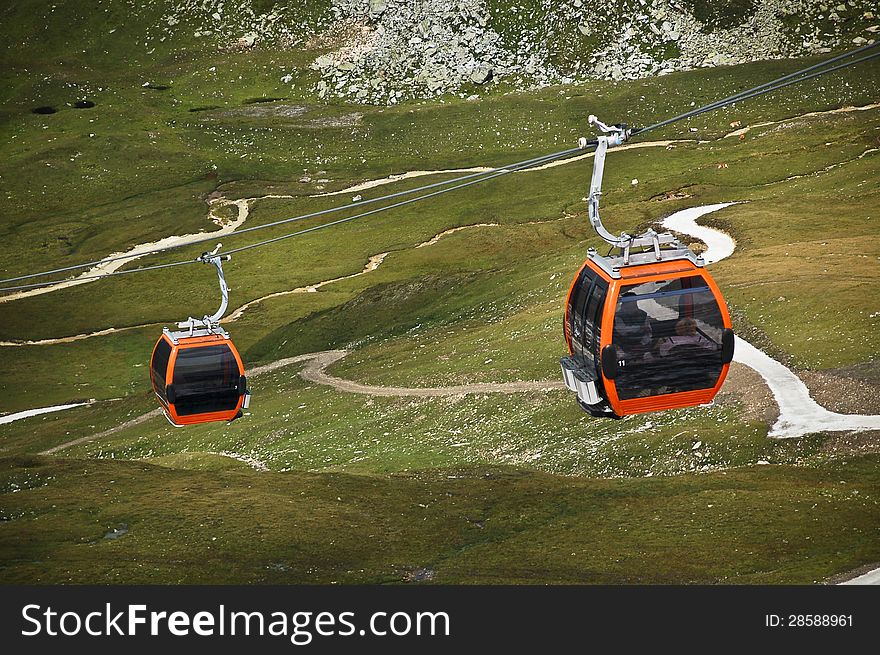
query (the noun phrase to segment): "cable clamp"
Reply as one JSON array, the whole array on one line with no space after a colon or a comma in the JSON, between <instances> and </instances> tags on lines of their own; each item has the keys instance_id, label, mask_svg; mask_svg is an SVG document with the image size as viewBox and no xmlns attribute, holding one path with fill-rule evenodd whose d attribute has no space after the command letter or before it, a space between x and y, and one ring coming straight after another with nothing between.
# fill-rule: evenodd
<instances>
[{"instance_id":1,"label":"cable clamp","mask_svg":"<svg viewBox=\"0 0 880 655\"><path fill-rule=\"evenodd\" d=\"M223 244L219 242L213 251L205 251L195 260L204 263L212 263L216 260L225 261L231 260L231 255L217 255Z\"/></svg>"},{"instance_id":2,"label":"cable clamp","mask_svg":"<svg viewBox=\"0 0 880 655\"><path fill-rule=\"evenodd\" d=\"M620 145L630 137L632 132L629 128L627 124L623 123L609 126L600 121L596 116L591 114L588 118L589 124L598 127L602 132L610 135L607 140L609 146Z\"/></svg>"}]
</instances>

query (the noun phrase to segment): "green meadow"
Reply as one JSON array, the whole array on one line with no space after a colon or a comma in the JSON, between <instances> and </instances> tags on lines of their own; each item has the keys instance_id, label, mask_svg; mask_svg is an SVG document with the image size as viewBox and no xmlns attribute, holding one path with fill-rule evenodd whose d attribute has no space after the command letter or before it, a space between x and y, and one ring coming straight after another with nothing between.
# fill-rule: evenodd
<instances>
[{"instance_id":1,"label":"green meadow","mask_svg":"<svg viewBox=\"0 0 880 655\"><path fill-rule=\"evenodd\" d=\"M585 415L566 390L415 399L350 394L302 380L298 363L252 379L252 407L241 421L175 429L159 416L47 455L46 450L120 426L154 408L147 361L164 324L214 311L219 300L213 269L195 265L111 278L0 304L0 341L22 343L118 328L118 332L63 343L0 346L0 413L93 399L83 407L0 425L0 581L7 583L405 583L813 583L880 560L880 435L827 433L774 441L739 370L713 405L605 422ZM310 63L328 44L224 51L180 32L162 42L148 28L162 12L152 4L128 21L107 1L108 13L79 2L22 2L0 9L0 278L91 261L165 236L217 230L208 217L208 197L251 198L246 228L350 202L356 192L318 196L366 181L419 170L440 171L358 192L368 199L455 177L445 169L506 164L569 148L590 132L587 115L641 127L820 60L782 60L677 73L650 79L516 91L498 85L471 102L455 96L383 107L317 101ZM231 311L266 296L361 272L372 256L387 253L378 269L306 292L262 299L226 325L249 367L327 349L350 350L329 372L364 384L421 387L560 378L563 304L573 275L597 239L588 225L585 202L591 158L542 170L521 172L235 256L226 266ZM649 227L677 209L718 202L741 201L703 220L736 238L736 254L712 267L740 334L802 375L829 410L880 414L880 317L878 221L880 165L880 107L828 114L829 110L880 103L880 71L876 61L648 133L637 141L672 142L608 155L602 213L611 232ZM346 212L217 240L228 250L351 214ZM192 259L208 248L194 246L140 259L125 268ZM301 20L318 25L328 3L309 3ZM734 122L754 127L742 137L725 137Z\"/></svg>"}]
</instances>

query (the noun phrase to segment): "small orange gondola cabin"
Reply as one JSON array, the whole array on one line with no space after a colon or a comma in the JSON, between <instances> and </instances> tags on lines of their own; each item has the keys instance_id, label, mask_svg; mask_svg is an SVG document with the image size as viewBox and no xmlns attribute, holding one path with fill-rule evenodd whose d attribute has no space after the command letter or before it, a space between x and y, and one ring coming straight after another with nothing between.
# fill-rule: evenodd
<instances>
[{"instance_id":1,"label":"small orange gondola cabin","mask_svg":"<svg viewBox=\"0 0 880 655\"><path fill-rule=\"evenodd\" d=\"M247 384L241 357L227 334L223 331L197 330L171 333L166 327L153 350L150 367L152 387L168 420L176 426L189 425L217 421L229 421L239 417L248 400Z\"/></svg>"},{"instance_id":2,"label":"small orange gondola cabin","mask_svg":"<svg viewBox=\"0 0 880 655\"><path fill-rule=\"evenodd\" d=\"M579 404L592 415L614 417L710 403L721 387L733 356L734 338L729 314L720 290L704 267L702 259L686 249L658 259L652 251L620 257L603 257L590 248L588 257L571 284L565 309L564 330L570 355L561 360L563 376L569 389L577 393Z\"/></svg>"}]
</instances>

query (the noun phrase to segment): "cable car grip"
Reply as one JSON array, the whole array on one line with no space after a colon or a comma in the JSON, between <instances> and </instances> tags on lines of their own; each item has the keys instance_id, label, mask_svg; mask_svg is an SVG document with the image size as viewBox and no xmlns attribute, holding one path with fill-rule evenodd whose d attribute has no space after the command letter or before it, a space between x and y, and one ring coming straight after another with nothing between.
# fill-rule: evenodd
<instances>
[{"instance_id":1,"label":"cable car grip","mask_svg":"<svg viewBox=\"0 0 880 655\"><path fill-rule=\"evenodd\" d=\"M205 330L207 334L219 334L227 336L219 325L220 320L228 307L228 297L229 289L226 282L221 262L231 260L231 255L224 255L218 254L222 244L218 243L214 250L202 253L195 261L214 265L217 272L221 294L221 305L213 315L206 315L199 319L190 317L185 321L178 323L178 327L189 331L189 336L194 336L197 330Z\"/></svg>"},{"instance_id":2,"label":"cable car grip","mask_svg":"<svg viewBox=\"0 0 880 655\"><path fill-rule=\"evenodd\" d=\"M600 217L599 208L606 153L609 147L621 145L633 134L633 130L626 124L607 125L591 114L588 118L589 124L597 127L604 134L597 137L589 195L587 199L589 221L601 238L620 251L620 262L624 267L629 266L637 259L639 263L648 263L647 256L635 250L641 248L648 248L656 262L673 259L686 258L691 259L699 266L703 265L702 260L693 255L690 250L669 233L659 233L650 228L638 235L632 235L622 231L619 236L612 235L605 227ZM582 136L578 143L582 149L591 143ZM619 273L619 265L615 265L614 273ZM671 245L671 250L662 248ZM598 261L605 258L593 257Z\"/></svg>"}]
</instances>

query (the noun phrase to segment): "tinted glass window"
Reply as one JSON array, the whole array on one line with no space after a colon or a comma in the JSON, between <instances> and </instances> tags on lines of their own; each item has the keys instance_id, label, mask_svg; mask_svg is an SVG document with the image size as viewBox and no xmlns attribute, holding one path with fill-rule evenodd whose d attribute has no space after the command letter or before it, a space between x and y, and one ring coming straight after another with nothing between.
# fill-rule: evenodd
<instances>
[{"instance_id":1,"label":"tinted glass window","mask_svg":"<svg viewBox=\"0 0 880 655\"><path fill-rule=\"evenodd\" d=\"M715 385L722 369L721 354L722 314L715 298L702 276L688 277L623 287L616 307L612 342L617 346L619 358L624 364L616 381L619 398L627 399L709 388Z\"/></svg>"},{"instance_id":2,"label":"tinted glass window","mask_svg":"<svg viewBox=\"0 0 880 655\"><path fill-rule=\"evenodd\" d=\"M152 384L155 391L165 400L165 390L166 376L169 358L171 353L171 345L163 338L158 343L154 351L150 371Z\"/></svg>"},{"instance_id":3,"label":"tinted glass window","mask_svg":"<svg viewBox=\"0 0 880 655\"><path fill-rule=\"evenodd\" d=\"M584 347L586 356L592 356L594 363L598 366L600 358L599 346L601 337L601 324L605 299L609 285L602 279L597 277L589 295L584 311Z\"/></svg>"},{"instance_id":4,"label":"tinted glass window","mask_svg":"<svg viewBox=\"0 0 880 655\"><path fill-rule=\"evenodd\" d=\"M175 408L180 416L219 411L233 410L239 401L238 384L240 373L236 359L227 345L219 345L180 350L175 363L173 380L176 396Z\"/></svg>"},{"instance_id":5,"label":"tinted glass window","mask_svg":"<svg viewBox=\"0 0 880 655\"><path fill-rule=\"evenodd\" d=\"M597 275L586 266L580 273L572 294L568 310L569 324L569 333L571 338L573 354L582 355L584 351L584 309Z\"/></svg>"}]
</instances>

